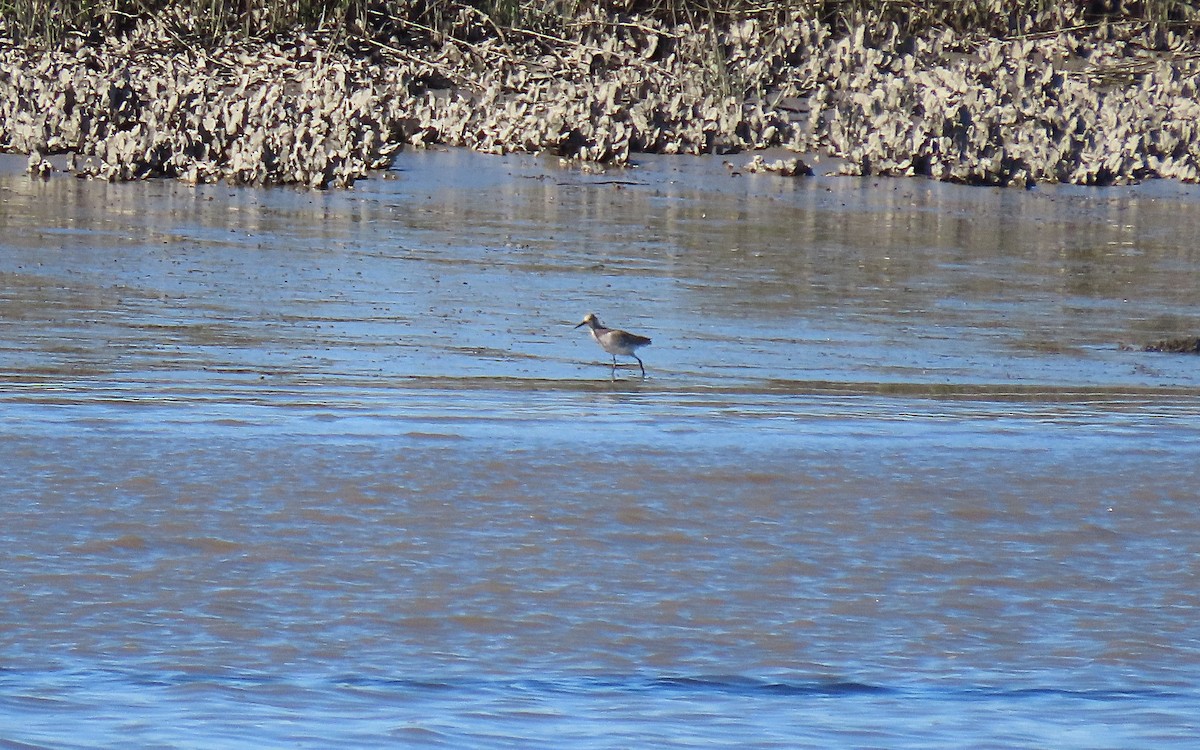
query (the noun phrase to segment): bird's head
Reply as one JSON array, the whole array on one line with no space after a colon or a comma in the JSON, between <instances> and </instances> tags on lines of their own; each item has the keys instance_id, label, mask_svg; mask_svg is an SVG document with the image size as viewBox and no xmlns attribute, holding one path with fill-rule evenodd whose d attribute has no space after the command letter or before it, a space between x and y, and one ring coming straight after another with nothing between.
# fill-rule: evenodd
<instances>
[{"instance_id":1,"label":"bird's head","mask_svg":"<svg viewBox=\"0 0 1200 750\"><path fill-rule=\"evenodd\" d=\"M595 325L599 324L599 320L594 313L588 313L583 319L583 320L574 327L578 328L585 325Z\"/></svg>"}]
</instances>

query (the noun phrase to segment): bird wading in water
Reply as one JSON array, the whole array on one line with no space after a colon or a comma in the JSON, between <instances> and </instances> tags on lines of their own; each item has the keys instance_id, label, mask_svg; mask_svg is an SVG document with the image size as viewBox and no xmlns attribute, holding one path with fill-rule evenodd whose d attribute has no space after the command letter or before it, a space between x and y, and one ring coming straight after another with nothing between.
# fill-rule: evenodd
<instances>
[{"instance_id":1,"label":"bird wading in water","mask_svg":"<svg viewBox=\"0 0 1200 750\"><path fill-rule=\"evenodd\" d=\"M645 378L645 369L642 360L634 353L638 348L651 344L651 339L622 330L606 328L594 313L588 313L580 323L574 327L578 328L587 325L590 329L591 335L604 350L613 356L613 372L615 376L616 360L616 355L631 356L637 361Z\"/></svg>"}]
</instances>

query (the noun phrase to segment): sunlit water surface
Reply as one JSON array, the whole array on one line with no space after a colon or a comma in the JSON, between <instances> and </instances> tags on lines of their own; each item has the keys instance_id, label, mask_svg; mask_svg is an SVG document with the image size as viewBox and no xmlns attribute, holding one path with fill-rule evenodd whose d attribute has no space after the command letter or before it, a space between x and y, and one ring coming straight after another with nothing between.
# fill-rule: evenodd
<instances>
[{"instance_id":1,"label":"sunlit water surface","mask_svg":"<svg viewBox=\"0 0 1200 750\"><path fill-rule=\"evenodd\" d=\"M992 190L907 181L736 176L715 160L648 160L641 168L589 176L546 160L453 153L404 153L394 174L343 193L29 179L9 168L0 182L0 747L681 747L1078 748L1193 747L1200 732L1200 360L1123 347L1200 330L1200 201L1192 188L1163 183L1111 190ZM655 339L642 353L649 375L612 363L576 324L587 312Z\"/></svg>"}]
</instances>

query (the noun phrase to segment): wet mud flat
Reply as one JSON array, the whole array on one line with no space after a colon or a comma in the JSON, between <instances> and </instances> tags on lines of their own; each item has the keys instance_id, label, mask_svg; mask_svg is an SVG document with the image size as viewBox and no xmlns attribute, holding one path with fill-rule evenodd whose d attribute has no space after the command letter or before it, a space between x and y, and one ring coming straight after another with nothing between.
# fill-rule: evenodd
<instances>
[{"instance_id":1,"label":"wet mud flat","mask_svg":"<svg viewBox=\"0 0 1200 750\"><path fill-rule=\"evenodd\" d=\"M29 177L22 157L0 157L0 456L0 539L8 555L0 575L1 712L13 743L69 747L87 725L90 745L284 744L595 748L702 743L749 746L1191 747L1200 698L1194 541L1200 531L1191 477L1200 451L1200 378L1194 357L1123 349L1121 343L1177 339L1199 329L1200 194L1168 180L1106 190L1059 186L1017 191L908 180L734 174L719 157L646 157L602 175L560 167L557 157L404 150L390 170L342 191ZM654 340L639 352L648 372L618 368L576 323L586 311Z\"/></svg>"},{"instance_id":2,"label":"wet mud flat","mask_svg":"<svg viewBox=\"0 0 1200 750\"><path fill-rule=\"evenodd\" d=\"M463 150L405 152L394 168L357 184L353 191L255 190L154 179L123 187L85 180L30 178L18 156L0 157L8 240L26 249L9 254L10 293L39 309L78 305L92 297L134 306L127 312L149 324L194 312L196 330L238 332L242 321L285 351L304 336L341 355L353 373L367 361L419 375L560 378L593 346L586 335L563 335L589 311L615 326L650 335L656 343L641 352L659 383L675 376L735 384L796 381L941 385L1093 387L1191 387L1194 361L1186 356L1133 356L1128 350L1189 338L1200 328L1187 278L1196 264L1196 197L1189 186L1162 180L1109 192L1062 186L1023 192L966 188L933 181L823 177L800 180L728 168L728 157L641 156L637 164L596 174L564 166L551 155L487 156ZM73 264L108 256L94 286ZM237 346L222 350L250 372L273 369L269 361L242 360ZM219 279L227 306L212 304L204 280ZM256 319L260 292L273 301L264 309L279 325ZM351 278L325 263L339 257L358 270ZM119 273L153 268L142 284ZM100 253L76 253L78 242ZM43 296L67 295L50 306ZM105 313L115 324L127 313ZM609 359L595 346L595 362Z\"/></svg>"},{"instance_id":3,"label":"wet mud flat","mask_svg":"<svg viewBox=\"0 0 1200 750\"><path fill-rule=\"evenodd\" d=\"M569 38L486 37L468 43L452 36L420 44L393 38L367 40L353 53L319 33L205 49L183 47L166 21L147 20L110 42L39 53L0 44L0 142L6 150L31 155L30 171L50 175L56 168L45 156L73 151L75 174L113 180L166 176L193 182L346 186L392 161L400 148L448 144L490 153L543 152L582 162L621 165L640 153L733 154L778 147L805 156L802 167L782 160L778 170L807 175L815 159L835 157L840 174L920 176L960 183L1026 186L1043 183L1110 184L1160 177L1196 182L1200 149L1193 125L1200 112L1200 58L1193 38L1131 24L1085 23L1068 8L1046 13L1067 31L1048 31L1044 17L1031 17L1008 38L990 38L941 30L904 35L894 26L837 28L798 13L765 20L750 17L730 23L676 23L604 12L599 7L580 16Z\"/></svg>"}]
</instances>

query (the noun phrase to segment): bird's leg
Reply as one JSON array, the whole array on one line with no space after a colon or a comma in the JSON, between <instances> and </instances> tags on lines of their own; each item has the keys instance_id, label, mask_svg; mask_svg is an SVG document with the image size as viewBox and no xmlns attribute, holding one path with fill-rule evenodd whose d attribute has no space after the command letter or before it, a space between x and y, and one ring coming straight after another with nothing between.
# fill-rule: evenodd
<instances>
[{"instance_id":1,"label":"bird's leg","mask_svg":"<svg viewBox=\"0 0 1200 750\"><path fill-rule=\"evenodd\" d=\"M644 365L640 359L636 354L633 354L634 358L638 361L641 368L642 377L645 378L645 370Z\"/></svg>"}]
</instances>

